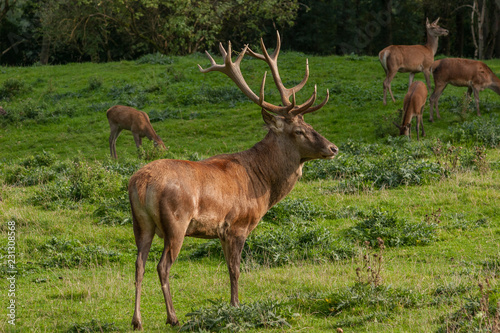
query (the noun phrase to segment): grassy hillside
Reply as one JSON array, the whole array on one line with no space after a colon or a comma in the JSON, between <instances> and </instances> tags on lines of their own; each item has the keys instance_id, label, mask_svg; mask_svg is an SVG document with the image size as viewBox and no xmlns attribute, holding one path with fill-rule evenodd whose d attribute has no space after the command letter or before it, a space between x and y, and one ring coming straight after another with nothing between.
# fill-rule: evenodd
<instances>
[{"instance_id":1,"label":"grassy hillside","mask_svg":"<svg viewBox=\"0 0 500 333\"><path fill-rule=\"evenodd\" d=\"M247 241L243 256L239 310L228 307L230 291L227 271L218 242L187 238L170 276L174 304L183 330L269 331L352 332L456 332L486 331L498 323L500 258L500 97L489 90L480 93L482 117L476 116L473 104L465 105L464 88L447 87L440 100L441 119L429 124L428 105L424 115L425 139L398 137L393 121L398 119L409 75L399 73L391 84L397 103L382 104L383 69L374 57L309 57L311 76L297 100L306 100L316 83L320 100L329 88L331 99L322 110L306 116L306 121L341 149L333 161L313 161L306 164L303 178L290 195L266 215ZM228 78L219 73L200 74L196 65L209 66L208 60L200 54L187 57L148 56L135 62L0 68L0 104L8 114L0 117L0 275L2 279L0 332L90 332L129 331L133 312L134 292L135 249L126 188L128 178L141 166L156 158L179 158L196 160L217 154L246 150L266 135L258 107L246 99ZM156 131L169 149L159 153L146 138L141 152L136 151L131 132L123 132L117 141L118 162L109 159L107 109L116 104L129 105L148 112ZM166 313L155 267L163 248L158 237L153 243L143 284L142 313L145 332L178 331L165 325ZM301 82L307 57L299 53L285 53L280 56L280 72L286 87ZM266 67L258 60L245 58L241 66L248 83L256 92ZM8 256L11 233L15 232L15 275ZM265 98L278 104L278 95L269 78ZM8 323L10 300L15 300L16 326ZM500 73L500 60L486 62L496 73ZM15 296L8 292L14 274Z\"/></svg>"}]
</instances>

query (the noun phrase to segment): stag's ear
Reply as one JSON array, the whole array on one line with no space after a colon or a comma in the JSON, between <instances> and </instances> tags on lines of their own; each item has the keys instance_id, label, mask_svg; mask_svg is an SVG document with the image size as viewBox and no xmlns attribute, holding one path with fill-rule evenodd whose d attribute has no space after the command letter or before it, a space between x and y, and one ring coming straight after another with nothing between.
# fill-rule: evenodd
<instances>
[{"instance_id":1,"label":"stag's ear","mask_svg":"<svg viewBox=\"0 0 500 333\"><path fill-rule=\"evenodd\" d=\"M440 19L440 17L439 17L431 24L436 25L437 25Z\"/></svg>"},{"instance_id":2,"label":"stag's ear","mask_svg":"<svg viewBox=\"0 0 500 333\"><path fill-rule=\"evenodd\" d=\"M430 24L428 18L426 18L426 26L429 26Z\"/></svg>"},{"instance_id":3,"label":"stag's ear","mask_svg":"<svg viewBox=\"0 0 500 333\"><path fill-rule=\"evenodd\" d=\"M263 107L261 111L263 119L269 128L271 130L276 133L284 131L283 130L284 124L284 120L279 116L275 116L266 111Z\"/></svg>"}]
</instances>

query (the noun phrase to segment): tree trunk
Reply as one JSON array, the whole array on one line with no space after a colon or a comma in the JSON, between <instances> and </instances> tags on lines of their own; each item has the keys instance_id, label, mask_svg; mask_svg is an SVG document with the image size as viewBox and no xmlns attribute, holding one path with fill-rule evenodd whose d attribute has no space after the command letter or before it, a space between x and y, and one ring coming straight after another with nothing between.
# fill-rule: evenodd
<instances>
[{"instance_id":1,"label":"tree trunk","mask_svg":"<svg viewBox=\"0 0 500 333\"><path fill-rule=\"evenodd\" d=\"M42 48L40 54L40 64L43 65L47 65L49 60L50 52L50 38L45 32L43 35L42 46Z\"/></svg>"}]
</instances>

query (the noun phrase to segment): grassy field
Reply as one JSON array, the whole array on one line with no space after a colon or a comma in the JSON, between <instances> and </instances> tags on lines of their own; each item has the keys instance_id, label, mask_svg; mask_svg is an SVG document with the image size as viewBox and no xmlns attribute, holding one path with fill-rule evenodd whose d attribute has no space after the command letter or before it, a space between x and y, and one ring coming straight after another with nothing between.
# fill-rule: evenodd
<instances>
[{"instance_id":1,"label":"grassy field","mask_svg":"<svg viewBox=\"0 0 500 333\"><path fill-rule=\"evenodd\" d=\"M482 117L476 116L474 104L466 105L463 88L447 87L440 100L441 119L429 123L428 105L423 116L427 136L419 142L399 136L392 120L398 122L409 75L399 73L391 85L397 102L382 106L383 71L376 57L320 57L284 52L280 58L280 72L286 87L301 81L307 57L311 72L308 84L296 98L306 100L316 83L320 100L329 88L331 99L322 110L306 116L306 121L341 149L335 160L307 162L302 179L288 197L270 211L249 238L243 254L239 309L229 308L229 278L218 242L187 238L170 276L173 299L182 330L206 331L331 332L340 328L345 332L489 332L499 328L500 294L500 97L489 90L480 93ZM245 98L228 78L219 73L200 74L196 65L208 66L207 58L198 54L187 57L148 56L134 62L0 68L0 104L8 114L0 117L0 332L130 332L134 298L135 247L126 188L128 178L139 168L154 158L198 159L248 149L266 135L258 107ZM138 153L130 132L123 132L117 143L118 162L109 158L107 108L117 104L131 105L148 113L156 131L169 149L165 152L155 151L148 139ZM163 248L160 239L154 239L143 284L142 315L145 332L180 330L165 325L166 312L155 266ZM244 58L241 70L256 92L266 67L256 59ZM265 98L278 104L278 93L268 79ZM15 302L15 326L9 323L10 303ZM500 59L486 62L496 73L500 73ZM15 256L16 274L9 265Z\"/></svg>"}]
</instances>

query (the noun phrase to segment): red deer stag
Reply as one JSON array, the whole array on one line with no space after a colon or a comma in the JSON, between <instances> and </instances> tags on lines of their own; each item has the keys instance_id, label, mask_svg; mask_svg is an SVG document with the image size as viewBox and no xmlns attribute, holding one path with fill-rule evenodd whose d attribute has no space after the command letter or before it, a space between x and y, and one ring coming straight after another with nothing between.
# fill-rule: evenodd
<instances>
[{"instance_id":1,"label":"red deer stag","mask_svg":"<svg viewBox=\"0 0 500 333\"><path fill-rule=\"evenodd\" d=\"M403 119L401 126L395 123L394 123L400 130L400 135L405 135L411 137L411 122L414 116L416 118L417 141L419 139L419 125L423 126L422 127L422 136L425 136L423 121L423 111L426 101L428 93L427 89L424 83L420 81L413 82L404 98L404 103L403 110L404 114Z\"/></svg>"},{"instance_id":2,"label":"red deer stag","mask_svg":"<svg viewBox=\"0 0 500 333\"><path fill-rule=\"evenodd\" d=\"M383 104L386 105L387 90L388 90L394 103L395 101L391 88L391 83L397 72L410 72L409 79L409 87L412 84L415 73L423 72L428 89L431 90L430 75L430 68L434 60L434 56L437 50L439 37L448 35L448 30L438 26L439 17L437 20L430 24L428 18L426 22L427 42L425 45L392 45L385 48L379 53L379 59L386 73L386 77L383 83Z\"/></svg>"},{"instance_id":3,"label":"red deer stag","mask_svg":"<svg viewBox=\"0 0 500 333\"><path fill-rule=\"evenodd\" d=\"M433 122L433 108L435 107L437 118L440 118L438 107L439 98L448 84L460 87L468 87L467 94L467 101L473 91L476 104L477 114L480 117L479 102L479 91L489 88L500 95L500 80L486 64L480 61L467 59L455 58L445 58L434 62L431 68L434 80L434 91L430 98L430 121Z\"/></svg>"},{"instance_id":4,"label":"red deer stag","mask_svg":"<svg viewBox=\"0 0 500 333\"><path fill-rule=\"evenodd\" d=\"M142 329L140 309L141 285L148 253L155 233L164 240L164 249L157 268L166 305L167 324L178 325L178 320L174 310L169 282L169 273L186 236L210 239L220 238L229 273L231 289L230 305L239 306L238 292L241 252L247 237L267 211L289 193L301 176L304 162L315 159L332 159L339 149L302 120L304 114L318 110L326 104L329 94L320 104L313 106L316 96L316 90L306 102L300 105L295 104L295 93L305 85L308 77L308 64L304 79L293 89L285 88L279 76L277 61L281 43L278 33L277 48L269 55L261 38L262 54L254 53L246 45L234 63L231 58L231 44L229 43L227 53L221 43L219 47L225 63L220 65L206 52L212 66L206 69L199 66L201 72L219 71L231 78L244 94L261 107L261 114L268 128L267 135L250 149L238 153L217 155L202 161L194 162L178 160L159 160L149 163L134 174L129 181L129 195L133 219L133 228L138 250L136 265L136 301L132 324L135 329ZM261 85L260 96L256 95L246 83L239 66L245 54L265 61L270 68L281 97L282 107L264 101L265 74Z\"/></svg>"},{"instance_id":5,"label":"red deer stag","mask_svg":"<svg viewBox=\"0 0 500 333\"><path fill-rule=\"evenodd\" d=\"M142 138L146 136L149 140L153 140L155 145L161 147L162 149L166 149L164 143L154 130L146 113L127 106L117 105L107 110L107 116L110 127L110 134L109 141L111 157L117 159L116 148L116 141L122 130L129 130L132 132L137 149L142 145Z\"/></svg>"}]
</instances>

